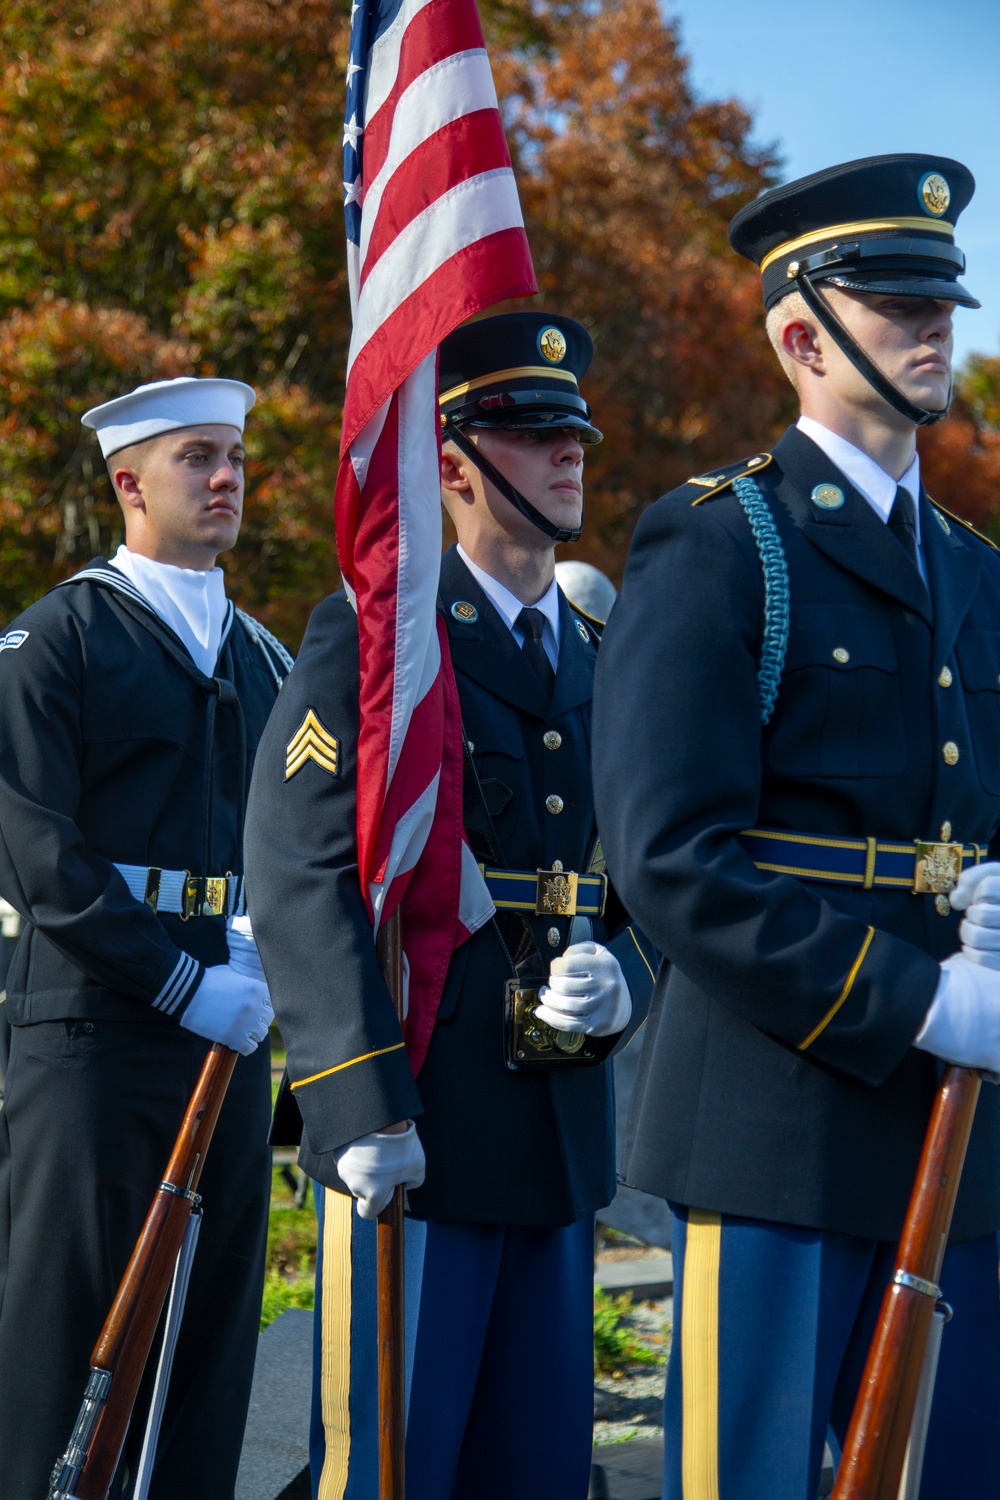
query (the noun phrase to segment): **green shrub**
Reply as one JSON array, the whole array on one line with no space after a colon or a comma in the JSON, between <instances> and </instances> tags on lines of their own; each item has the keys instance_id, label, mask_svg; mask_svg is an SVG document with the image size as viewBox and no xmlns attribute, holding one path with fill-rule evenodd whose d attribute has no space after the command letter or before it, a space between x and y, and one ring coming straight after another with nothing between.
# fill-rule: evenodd
<instances>
[{"instance_id":1,"label":"green shrub","mask_svg":"<svg viewBox=\"0 0 1000 1500\"><path fill-rule=\"evenodd\" d=\"M260 1325L261 1332L289 1308L311 1310L314 1305L314 1277L308 1267L303 1267L303 1274L289 1280L273 1267L266 1272L263 1294Z\"/></svg>"},{"instance_id":2,"label":"green shrub","mask_svg":"<svg viewBox=\"0 0 1000 1500\"><path fill-rule=\"evenodd\" d=\"M627 1292L612 1298L603 1288L596 1286L594 1290L594 1353L595 1375L615 1375L631 1364L662 1365L666 1359L662 1353L646 1348L639 1340L635 1332L625 1321L632 1308L632 1295Z\"/></svg>"}]
</instances>

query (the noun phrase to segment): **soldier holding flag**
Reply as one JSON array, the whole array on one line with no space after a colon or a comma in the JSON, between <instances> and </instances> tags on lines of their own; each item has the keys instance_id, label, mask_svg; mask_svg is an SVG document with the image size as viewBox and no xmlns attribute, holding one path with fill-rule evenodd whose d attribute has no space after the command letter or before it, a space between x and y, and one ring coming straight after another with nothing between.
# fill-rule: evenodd
<instances>
[{"instance_id":1,"label":"soldier holding flag","mask_svg":"<svg viewBox=\"0 0 1000 1500\"><path fill-rule=\"evenodd\" d=\"M323 1323L319 1380L325 1429L319 1474L373 1469L373 1455L358 1436L371 1402L373 1335L356 1290L372 1252L366 1219L384 1207L396 1183L406 1185L423 1267L411 1280L416 1299L407 1452L407 1494L412 1500L519 1495L574 1500L586 1491L591 1452L593 1213L614 1195L613 1098L608 1056L633 1016L630 980L643 1004L651 985L648 959L600 871L590 785L590 698L600 628L568 603L554 579L554 544L580 534L584 445L601 439L577 385L590 359L590 336L570 319L525 312L469 324L445 340L441 353L442 489L460 541L441 564L440 602L464 729L463 824L498 911L452 958L423 1061L408 1055L377 968L357 876L355 813L358 791L358 624L343 594L327 600L314 614L297 664L265 734L249 810L248 849L257 934L289 1053L292 1090L306 1122L301 1162L328 1190L317 1302ZM545 1392L546 1420L525 1425L516 1414L526 1382Z\"/></svg>"},{"instance_id":2,"label":"soldier holding flag","mask_svg":"<svg viewBox=\"0 0 1000 1500\"><path fill-rule=\"evenodd\" d=\"M415 1321L406 1462L409 1500L511 1495L574 1499L587 1488L592 1424L592 1212L614 1193L610 1076L603 1062L633 1011L624 971L603 941L607 891L597 846L589 774L589 711L598 628L570 608L554 582L554 546L581 528L583 443L600 440L578 386L592 353L589 334L569 319L528 312L466 323L495 302L536 290L512 172L474 0L355 6L345 132L345 198L354 321L337 492L338 555L347 594L326 600L312 617L301 660L271 722L251 801L247 841L257 931L288 1049L290 1088L304 1120L302 1163L323 1187L314 1475L323 1498L375 1493L373 1333L371 1217L404 1185L426 1231L407 1230ZM373 941L391 918L402 927L406 1019L397 1020ZM650 974L617 906L606 910L634 973ZM543 1381L549 1414L525 1424L520 1386ZM440 564L442 487L463 545Z\"/></svg>"}]
</instances>

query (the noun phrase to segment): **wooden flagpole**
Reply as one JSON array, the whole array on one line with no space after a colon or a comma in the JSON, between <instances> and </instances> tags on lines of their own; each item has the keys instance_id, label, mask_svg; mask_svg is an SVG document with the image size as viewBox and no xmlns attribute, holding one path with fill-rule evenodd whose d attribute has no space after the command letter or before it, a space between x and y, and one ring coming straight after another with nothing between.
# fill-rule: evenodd
<instances>
[{"instance_id":1,"label":"wooden flagpole","mask_svg":"<svg viewBox=\"0 0 1000 1500\"><path fill-rule=\"evenodd\" d=\"M404 1289L404 1188L397 1187L389 1204L377 1221L378 1383L379 1417L379 1500L405 1500L405 1320ZM380 963L401 1023L403 1019L403 980L400 912L398 908L380 930L377 941Z\"/></svg>"}]
</instances>

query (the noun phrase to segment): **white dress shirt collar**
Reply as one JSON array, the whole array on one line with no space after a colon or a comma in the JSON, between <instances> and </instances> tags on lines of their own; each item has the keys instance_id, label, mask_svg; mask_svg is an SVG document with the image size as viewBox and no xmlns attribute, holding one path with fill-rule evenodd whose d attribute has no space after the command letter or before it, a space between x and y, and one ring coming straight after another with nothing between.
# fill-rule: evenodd
<instances>
[{"instance_id":1,"label":"white dress shirt collar","mask_svg":"<svg viewBox=\"0 0 1000 1500\"><path fill-rule=\"evenodd\" d=\"M457 550L462 560L513 634L519 646L523 644L524 634L515 624L524 604L501 583L495 579L472 560L459 543ZM558 669L558 660L560 636L560 618L559 587L554 577L549 587L533 607L541 611L545 619L547 629L543 629L543 646L554 669Z\"/></svg>"},{"instance_id":2,"label":"white dress shirt collar","mask_svg":"<svg viewBox=\"0 0 1000 1500\"><path fill-rule=\"evenodd\" d=\"M130 580L155 612L178 636L201 671L209 676L213 674L231 607L225 595L224 574L219 566L209 570L195 570L162 563L132 552L123 543L109 562Z\"/></svg>"},{"instance_id":3,"label":"white dress shirt collar","mask_svg":"<svg viewBox=\"0 0 1000 1500\"><path fill-rule=\"evenodd\" d=\"M883 521L887 521L895 498L897 482L865 453L850 442L810 417L801 415L797 423L799 430L818 446L864 497ZM920 475L919 455L915 455L913 461L897 484L907 490L913 500L916 517L916 535L918 546L920 542L920 514L919 509Z\"/></svg>"}]
</instances>

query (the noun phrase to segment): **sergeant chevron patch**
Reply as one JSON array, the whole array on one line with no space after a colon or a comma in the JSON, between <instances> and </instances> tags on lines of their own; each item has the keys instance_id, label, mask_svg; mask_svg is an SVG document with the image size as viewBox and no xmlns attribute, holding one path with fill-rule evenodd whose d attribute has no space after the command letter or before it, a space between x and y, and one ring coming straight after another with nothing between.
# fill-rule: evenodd
<instances>
[{"instance_id":1,"label":"sergeant chevron patch","mask_svg":"<svg viewBox=\"0 0 1000 1500\"><path fill-rule=\"evenodd\" d=\"M326 729L313 709L309 708L300 726L286 746L284 780L289 780L311 759L323 770L336 777L339 770L339 739Z\"/></svg>"}]
</instances>

